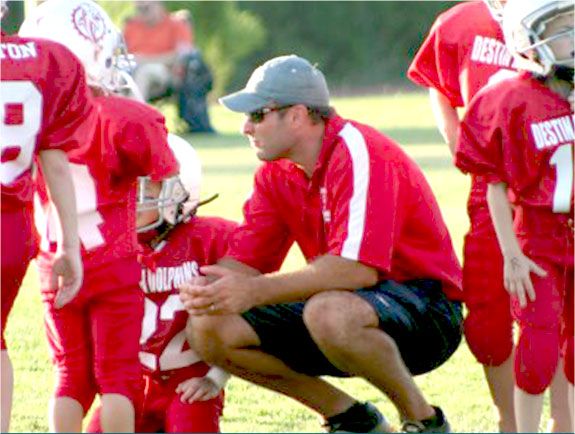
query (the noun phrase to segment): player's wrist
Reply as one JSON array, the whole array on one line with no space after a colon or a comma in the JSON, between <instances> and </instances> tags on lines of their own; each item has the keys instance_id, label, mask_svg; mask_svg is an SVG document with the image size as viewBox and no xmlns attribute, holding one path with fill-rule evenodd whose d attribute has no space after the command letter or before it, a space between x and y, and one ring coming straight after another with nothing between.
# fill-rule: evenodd
<instances>
[{"instance_id":1,"label":"player's wrist","mask_svg":"<svg viewBox=\"0 0 575 434\"><path fill-rule=\"evenodd\" d=\"M205 376L213 381L219 389L223 389L227 382L230 377L230 374L222 369L217 367L212 367Z\"/></svg>"}]
</instances>

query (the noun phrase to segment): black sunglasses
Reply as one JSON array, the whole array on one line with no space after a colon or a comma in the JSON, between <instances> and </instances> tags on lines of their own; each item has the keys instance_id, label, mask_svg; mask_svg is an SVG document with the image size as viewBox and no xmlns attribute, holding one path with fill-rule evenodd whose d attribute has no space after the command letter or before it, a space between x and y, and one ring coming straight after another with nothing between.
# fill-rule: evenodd
<instances>
[{"instance_id":1,"label":"black sunglasses","mask_svg":"<svg viewBox=\"0 0 575 434\"><path fill-rule=\"evenodd\" d=\"M285 106L271 107L265 107L256 111L248 113L247 115L251 123L257 124L262 122L267 114L272 112L279 111L292 107L294 105L283 105Z\"/></svg>"}]
</instances>

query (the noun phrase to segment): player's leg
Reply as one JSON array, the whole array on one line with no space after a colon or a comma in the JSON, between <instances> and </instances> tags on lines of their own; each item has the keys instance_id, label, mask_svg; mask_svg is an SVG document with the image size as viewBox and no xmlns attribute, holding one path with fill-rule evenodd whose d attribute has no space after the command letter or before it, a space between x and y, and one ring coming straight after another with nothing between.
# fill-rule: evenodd
<instances>
[{"instance_id":1,"label":"player's leg","mask_svg":"<svg viewBox=\"0 0 575 434\"><path fill-rule=\"evenodd\" d=\"M81 403L76 399L65 396L54 396L50 399L49 406L49 428L51 432L61 433L72 432L80 432L82 427L82 422L85 412L85 411Z\"/></svg>"},{"instance_id":2,"label":"player's leg","mask_svg":"<svg viewBox=\"0 0 575 434\"><path fill-rule=\"evenodd\" d=\"M574 289L575 283L573 279L574 271L573 267L567 267L564 274L566 281L566 287L565 300L562 325L562 349L563 369L562 376L565 380L567 392L567 401L568 421L570 423L565 430L565 426L557 427L557 433L559 428L564 429L564 432L575 432L575 411L573 399L574 395L574 372L575 368L574 327Z\"/></svg>"},{"instance_id":3,"label":"player's leg","mask_svg":"<svg viewBox=\"0 0 575 434\"><path fill-rule=\"evenodd\" d=\"M191 403L185 403L180 400L180 394L173 393L172 399L166 411L165 432L170 433L186 432L189 433L211 433L220 432L220 420L223 408L223 391L218 397L204 401L198 401Z\"/></svg>"},{"instance_id":4,"label":"player's leg","mask_svg":"<svg viewBox=\"0 0 575 434\"><path fill-rule=\"evenodd\" d=\"M550 418L547 430L549 432L557 433L570 432L572 431L571 412L568 400L568 394L569 384L565 374L565 370L564 366L565 360L561 358L551 384L550 387Z\"/></svg>"},{"instance_id":5,"label":"player's leg","mask_svg":"<svg viewBox=\"0 0 575 434\"><path fill-rule=\"evenodd\" d=\"M513 324L509 296L503 285L503 261L498 243L487 210L476 209L469 212L473 223L471 231L465 236L463 267L463 291L468 313L464 322L464 333L470 350L483 368L492 399L498 414L498 426L500 432L516 432L513 396Z\"/></svg>"},{"instance_id":6,"label":"player's leg","mask_svg":"<svg viewBox=\"0 0 575 434\"><path fill-rule=\"evenodd\" d=\"M516 432L513 396L513 354L502 363L496 366L482 365L484 373L494 405L497 410L499 432Z\"/></svg>"},{"instance_id":7,"label":"player's leg","mask_svg":"<svg viewBox=\"0 0 575 434\"><path fill-rule=\"evenodd\" d=\"M93 380L91 344L88 314L81 304L81 297L60 309L55 309L52 302L54 294L47 291L43 291L44 300L46 309L45 319L46 333L57 375L56 387L49 406L49 427L52 432L79 432L82 427L82 421L84 414L88 411L95 396L96 388Z\"/></svg>"},{"instance_id":8,"label":"player's leg","mask_svg":"<svg viewBox=\"0 0 575 434\"><path fill-rule=\"evenodd\" d=\"M519 325L520 331L515 355L514 366L516 384L514 390L516 424L518 432L537 432L539 427L543 403L543 393L551 383L558 365L560 345L560 319L562 314L564 302L564 291L562 275L555 266L538 259L534 260L547 271L548 275L542 278L532 274L531 277L537 296L535 300L529 302L525 308L521 308L516 297L512 298L513 313Z\"/></svg>"},{"instance_id":9,"label":"player's leg","mask_svg":"<svg viewBox=\"0 0 575 434\"><path fill-rule=\"evenodd\" d=\"M161 387L156 387L153 392L154 398L151 393L146 393L146 402L153 397L155 401L162 402L165 421L162 427L166 433L187 432L202 433L220 432L220 418L223 412L224 391L220 391L218 396L210 400L190 402L182 402L181 398L182 394L176 392L178 385L192 378L201 378L205 376L211 367L203 362L198 362L190 366L169 372L169 377L162 381Z\"/></svg>"},{"instance_id":10,"label":"player's leg","mask_svg":"<svg viewBox=\"0 0 575 434\"><path fill-rule=\"evenodd\" d=\"M430 406L413 380L412 375L427 372L442 364L456 349L461 339L461 319L460 304L449 302L444 296L439 282L423 281L407 286L388 280L370 288L353 292L337 291L324 292L313 297L307 302L304 312L304 320L315 342L334 366L347 373L365 378L381 390L392 400L399 412L402 420L413 421L437 422L446 427L441 411Z\"/></svg>"},{"instance_id":11,"label":"player's leg","mask_svg":"<svg viewBox=\"0 0 575 434\"><path fill-rule=\"evenodd\" d=\"M11 361L8 354L7 350L2 349L0 353L1 373L1 427L1 432L9 432L9 428L11 415L13 388L13 370Z\"/></svg>"},{"instance_id":12,"label":"player's leg","mask_svg":"<svg viewBox=\"0 0 575 434\"><path fill-rule=\"evenodd\" d=\"M335 415L339 427L356 427L358 433L370 431L373 421L379 430L390 429L375 408L358 408L357 401L344 392L318 377L323 374L341 376L341 372L332 366L325 358L311 339L303 322L303 303L291 303L286 305L278 305L252 309L241 316L207 316L191 318L187 331L192 346L205 361L221 366L229 372L248 381L285 395L294 399L323 416L328 424ZM352 410L353 415L340 421L342 414Z\"/></svg>"},{"instance_id":13,"label":"player's leg","mask_svg":"<svg viewBox=\"0 0 575 434\"><path fill-rule=\"evenodd\" d=\"M1 305L0 314L1 318L0 329L0 343L1 399L0 427L2 432L8 432L11 415L14 377L12 363L9 355L4 336L8 318L30 261L36 255L36 240L32 233L30 218L26 209L21 213L2 213L1 236L1 275L0 298Z\"/></svg>"},{"instance_id":14,"label":"player's leg","mask_svg":"<svg viewBox=\"0 0 575 434\"><path fill-rule=\"evenodd\" d=\"M138 285L139 273L139 266L134 259L130 259L119 261L99 270L93 278L93 282L97 282L99 289L97 297L92 301L90 314L93 342L95 376L101 396L101 427L104 432L133 432L135 428L136 409L140 404L143 391L143 383L141 367L139 359L139 344L144 308L143 294Z\"/></svg>"}]
</instances>

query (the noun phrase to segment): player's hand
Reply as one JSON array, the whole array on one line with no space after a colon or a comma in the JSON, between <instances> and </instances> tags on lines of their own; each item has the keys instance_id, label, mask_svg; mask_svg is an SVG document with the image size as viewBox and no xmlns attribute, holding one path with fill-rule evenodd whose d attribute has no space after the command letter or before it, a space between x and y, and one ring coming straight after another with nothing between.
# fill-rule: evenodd
<instances>
[{"instance_id":1,"label":"player's hand","mask_svg":"<svg viewBox=\"0 0 575 434\"><path fill-rule=\"evenodd\" d=\"M180 286L180 298L189 314L197 316L204 315L224 315L241 313L248 310L255 305L253 294L257 290L254 278L218 265L202 266L200 270L207 280L199 284L197 278ZM212 283L206 284L208 280Z\"/></svg>"},{"instance_id":2,"label":"player's hand","mask_svg":"<svg viewBox=\"0 0 575 434\"><path fill-rule=\"evenodd\" d=\"M203 377L197 377L186 380L179 384L176 389L176 393L181 393L180 400L184 403L192 403L196 401L206 401L217 397L221 389L211 378L205 376Z\"/></svg>"},{"instance_id":3,"label":"player's hand","mask_svg":"<svg viewBox=\"0 0 575 434\"><path fill-rule=\"evenodd\" d=\"M507 291L513 296L517 297L522 308L526 306L529 301L534 301L536 297L535 291L529 274L533 273L541 277L545 277L548 273L529 258L521 253L511 257L504 257L504 284Z\"/></svg>"},{"instance_id":4,"label":"player's hand","mask_svg":"<svg viewBox=\"0 0 575 434\"><path fill-rule=\"evenodd\" d=\"M60 308L67 304L76 296L80 289L83 281L83 266L79 248L71 251L63 251L57 254L52 267L51 279L50 283L51 287L56 293L54 304L56 308Z\"/></svg>"}]
</instances>

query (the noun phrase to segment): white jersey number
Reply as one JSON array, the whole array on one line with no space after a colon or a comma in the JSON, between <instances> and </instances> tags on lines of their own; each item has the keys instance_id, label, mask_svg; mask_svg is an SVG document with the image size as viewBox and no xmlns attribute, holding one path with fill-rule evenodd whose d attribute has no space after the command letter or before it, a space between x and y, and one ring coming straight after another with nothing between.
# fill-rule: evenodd
<instances>
[{"instance_id":1,"label":"white jersey number","mask_svg":"<svg viewBox=\"0 0 575 434\"><path fill-rule=\"evenodd\" d=\"M556 149L550 160L550 164L556 168L556 184L553 199L553 213L568 213L571 209L571 202L573 194L573 173L574 169L572 144L564 144Z\"/></svg>"},{"instance_id":2,"label":"white jersey number","mask_svg":"<svg viewBox=\"0 0 575 434\"><path fill-rule=\"evenodd\" d=\"M140 360L142 364L151 370L158 370L163 371L181 368L188 366L200 360L192 349L183 350L185 342L185 330L180 330L170 341L156 361L156 356L151 353L140 351ZM185 310L178 294L173 294L168 296L164 303L160 306L147 298L145 300L145 312L142 327L142 334L140 340L141 345L145 344L156 332L158 325L158 308L159 310L159 321L169 321L173 320L176 312Z\"/></svg>"},{"instance_id":3,"label":"white jersey number","mask_svg":"<svg viewBox=\"0 0 575 434\"><path fill-rule=\"evenodd\" d=\"M2 159L0 174L1 185L8 185L25 172L30 169L32 165L37 136L41 129L43 96L31 81L2 81L2 91L0 95L0 116L2 120L0 136ZM9 124L5 123L8 111L9 117L15 117L14 122ZM13 158L8 153L14 153Z\"/></svg>"}]
</instances>

